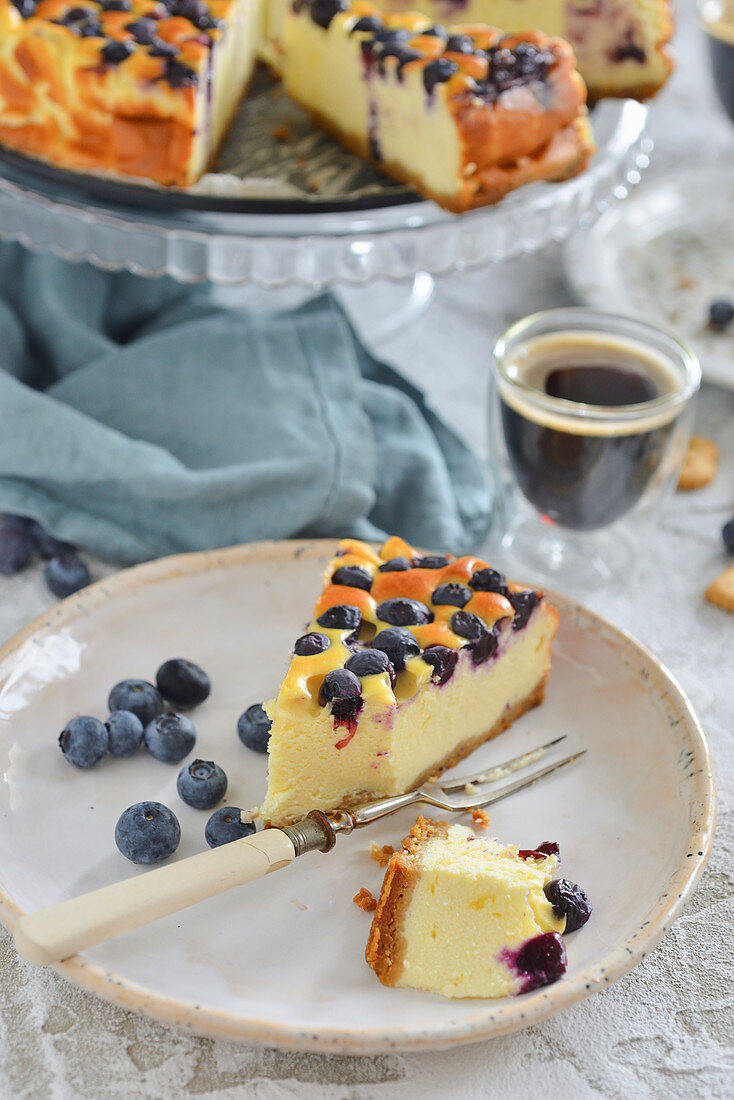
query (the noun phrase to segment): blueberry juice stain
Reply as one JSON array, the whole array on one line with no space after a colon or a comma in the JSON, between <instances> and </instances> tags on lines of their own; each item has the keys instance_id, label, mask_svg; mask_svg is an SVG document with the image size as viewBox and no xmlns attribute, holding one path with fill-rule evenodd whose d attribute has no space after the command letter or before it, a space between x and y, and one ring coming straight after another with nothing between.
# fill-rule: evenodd
<instances>
[{"instance_id":1,"label":"blueberry juice stain","mask_svg":"<svg viewBox=\"0 0 734 1100\"><path fill-rule=\"evenodd\" d=\"M509 391L501 395L500 412L508 457L523 495L551 522L579 531L595 530L615 522L637 503L661 465L675 424L674 412L667 415L651 410L632 423L621 418L615 423L613 413L603 423L564 412L564 406L540 405ZM646 404L671 392L676 383L662 360L641 348L638 356L624 343L589 336L585 345L582 334L564 347L563 334L531 341L522 362L515 363L516 380L542 395L575 405L621 410Z\"/></svg>"}]
</instances>

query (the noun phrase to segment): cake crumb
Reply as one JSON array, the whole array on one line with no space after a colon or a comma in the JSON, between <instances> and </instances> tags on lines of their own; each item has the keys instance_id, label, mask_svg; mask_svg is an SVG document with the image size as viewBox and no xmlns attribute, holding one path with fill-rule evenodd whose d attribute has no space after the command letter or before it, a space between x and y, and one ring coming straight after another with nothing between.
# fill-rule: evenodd
<instances>
[{"instance_id":1,"label":"cake crumb","mask_svg":"<svg viewBox=\"0 0 734 1100\"><path fill-rule=\"evenodd\" d=\"M242 810L240 814L240 819L243 824L251 823L259 817L259 807L251 807L250 809Z\"/></svg>"},{"instance_id":2,"label":"cake crumb","mask_svg":"<svg viewBox=\"0 0 734 1100\"><path fill-rule=\"evenodd\" d=\"M491 820L489 813L481 808L476 808L471 811L472 820L475 826L482 828L488 828Z\"/></svg>"},{"instance_id":3,"label":"cake crumb","mask_svg":"<svg viewBox=\"0 0 734 1100\"><path fill-rule=\"evenodd\" d=\"M358 893L354 896L353 901L359 908L366 912L371 912L375 910L377 906L377 901L368 889L362 887Z\"/></svg>"},{"instance_id":4,"label":"cake crumb","mask_svg":"<svg viewBox=\"0 0 734 1100\"><path fill-rule=\"evenodd\" d=\"M291 132L290 122L284 122L270 130L274 140L281 142L285 142L290 138Z\"/></svg>"},{"instance_id":5,"label":"cake crumb","mask_svg":"<svg viewBox=\"0 0 734 1100\"><path fill-rule=\"evenodd\" d=\"M370 857L378 863L380 867L385 867L394 851L393 847L389 845L380 846L373 841L370 847Z\"/></svg>"},{"instance_id":6,"label":"cake crumb","mask_svg":"<svg viewBox=\"0 0 734 1100\"><path fill-rule=\"evenodd\" d=\"M307 181L307 187L309 191L315 193L320 191L320 184L318 180L314 178L312 178Z\"/></svg>"},{"instance_id":7,"label":"cake crumb","mask_svg":"<svg viewBox=\"0 0 734 1100\"><path fill-rule=\"evenodd\" d=\"M711 603L734 614L734 566L731 566L710 584L705 593L705 598Z\"/></svg>"},{"instance_id":8,"label":"cake crumb","mask_svg":"<svg viewBox=\"0 0 734 1100\"><path fill-rule=\"evenodd\" d=\"M678 489L686 491L699 489L709 484L715 477L718 469L719 449L713 441L698 435L692 435L689 441L678 483Z\"/></svg>"}]
</instances>

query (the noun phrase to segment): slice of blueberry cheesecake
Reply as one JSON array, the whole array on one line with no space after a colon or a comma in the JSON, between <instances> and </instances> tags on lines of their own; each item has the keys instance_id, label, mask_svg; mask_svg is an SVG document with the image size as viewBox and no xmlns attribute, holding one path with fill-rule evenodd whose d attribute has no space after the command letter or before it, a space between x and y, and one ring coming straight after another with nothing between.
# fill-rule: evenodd
<instances>
[{"instance_id":1,"label":"slice of blueberry cheesecake","mask_svg":"<svg viewBox=\"0 0 734 1100\"><path fill-rule=\"evenodd\" d=\"M655 94L666 81L673 68L673 59L669 44L673 28L671 0L447 0L382 0L380 5L387 11L419 10L432 20L445 21L449 10L452 18L471 23L485 23L502 28L506 33L519 34L534 30L567 40L574 51L578 68L588 87L590 98L597 99L606 96L645 98Z\"/></svg>"},{"instance_id":2,"label":"slice of blueberry cheesecake","mask_svg":"<svg viewBox=\"0 0 734 1100\"><path fill-rule=\"evenodd\" d=\"M568 967L563 936L586 924L592 908L585 893L574 883L555 877L560 862L558 844L547 841L534 850L522 850L479 835L461 825L421 818L388 863L366 950L366 960L384 985L415 988L451 997L498 997L523 994L560 979Z\"/></svg>"},{"instance_id":3,"label":"slice of blueberry cheesecake","mask_svg":"<svg viewBox=\"0 0 734 1100\"><path fill-rule=\"evenodd\" d=\"M297 639L289 667L275 701L265 705L272 719L269 747L268 791L260 815L274 825L291 823L313 809L332 810L407 791L456 763L543 700L558 614L541 593L512 583L484 562L471 556L420 555L399 538L390 538L379 551L357 540L344 540L326 571L324 588L307 631Z\"/></svg>"},{"instance_id":4,"label":"slice of blueberry cheesecake","mask_svg":"<svg viewBox=\"0 0 734 1100\"><path fill-rule=\"evenodd\" d=\"M197 179L213 158L253 70L262 27L263 0L0 0L0 145L71 169L147 178L162 184L188 185Z\"/></svg>"},{"instance_id":5,"label":"slice of blueberry cheesecake","mask_svg":"<svg viewBox=\"0 0 734 1100\"><path fill-rule=\"evenodd\" d=\"M287 94L309 112L314 121L356 152L449 210L460 212L500 200L511 189L534 180L563 180L583 170L593 147L585 107L586 91L567 43L535 33L507 36L488 26L466 24L447 29L414 12L382 15L376 6L363 0L296 0L284 10L279 64Z\"/></svg>"}]
</instances>

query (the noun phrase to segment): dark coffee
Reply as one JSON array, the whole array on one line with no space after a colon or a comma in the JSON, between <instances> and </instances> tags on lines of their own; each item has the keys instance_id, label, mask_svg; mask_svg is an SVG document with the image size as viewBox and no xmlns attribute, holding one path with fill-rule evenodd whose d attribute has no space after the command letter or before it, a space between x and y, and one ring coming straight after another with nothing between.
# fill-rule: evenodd
<instances>
[{"instance_id":1,"label":"dark coffee","mask_svg":"<svg viewBox=\"0 0 734 1100\"><path fill-rule=\"evenodd\" d=\"M730 118L734 121L734 3L726 3L721 0L712 0L701 8L707 35L713 78L721 103Z\"/></svg>"},{"instance_id":2,"label":"dark coffee","mask_svg":"<svg viewBox=\"0 0 734 1100\"><path fill-rule=\"evenodd\" d=\"M674 412L651 409L634 422L608 417L600 421L567 414L564 409L524 396L521 390L501 387L501 414L508 456L523 494L548 520L576 530L592 530L608 525L629 511L638 501L660 465L674 425ZM676 383L663 361L641 348L638 356L633 345L577 332L537 338L527 345L522 359L512 363L512 373L518 382L551 397L578 405L623 409L649 402L670 392Z\"/></svg>"}]
</instances>

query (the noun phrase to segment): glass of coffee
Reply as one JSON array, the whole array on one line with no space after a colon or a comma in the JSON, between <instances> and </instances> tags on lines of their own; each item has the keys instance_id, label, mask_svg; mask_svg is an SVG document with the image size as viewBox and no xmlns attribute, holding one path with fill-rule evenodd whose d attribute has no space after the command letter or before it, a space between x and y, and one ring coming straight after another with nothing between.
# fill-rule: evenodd
<instances>
[{"instance_id":1,"label":"glass of coffee","mask_svg":"<svg viewBox=\"0 0 734 1100\"><path fill-rule=\"evenodd\" d=\"M634 557L631 536L623 530L630 516L653 510L676 484L690 429L691 399L700 386L700 367L696 357L675 338L640 321L582 308L566 308L537 313L513 325L495 344L489 449L497 482L497 520L502 546L517 572L522 568L574 587L588 587L623 575Z\"/></svg>"},{"instance_id":2,"label":"glass of coffee","mask_svg":"<svg viewBox=\"0 0 734 1100\"><path fill-rule=\"evenodd\" d=\"M707 35L711 65L715 85L722 105L732 121L734 121L734 0L699 0L698 7L700 19Z\"/></svg>"}]
</instances>

